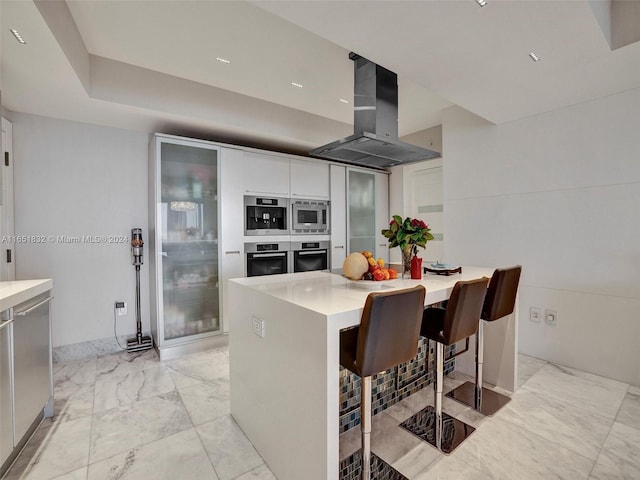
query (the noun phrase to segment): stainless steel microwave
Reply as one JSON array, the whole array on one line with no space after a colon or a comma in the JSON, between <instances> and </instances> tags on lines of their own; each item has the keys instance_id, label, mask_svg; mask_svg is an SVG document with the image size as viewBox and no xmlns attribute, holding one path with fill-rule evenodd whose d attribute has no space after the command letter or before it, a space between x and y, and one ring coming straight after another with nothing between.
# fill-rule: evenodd
<instances>
[{"instance_id":1,"label":"stainless steel microwave","mask_svg":"<svg viewBox=\"0 0 640 480\"><path fill-rule=\"evenodd\" d=\"M329 232L328 222L329 202L320 200L292 200L292 210L291 234L325 234Z\"/></svg>"}]
</instances>

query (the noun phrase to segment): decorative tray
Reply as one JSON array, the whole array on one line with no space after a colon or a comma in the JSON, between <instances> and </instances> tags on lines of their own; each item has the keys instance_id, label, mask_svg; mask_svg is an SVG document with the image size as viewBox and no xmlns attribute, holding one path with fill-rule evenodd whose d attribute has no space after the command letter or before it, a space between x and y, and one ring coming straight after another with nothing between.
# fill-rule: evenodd
<instances>
[{"instance_id":1,"label":"decorative tray","mask_svg":"<svg viewBox=\"0 0 640 480\"><path fill-rule=\"evenodd\" d=\"M443 275L448 276L453 274L462 272L462 267L451 264L438 263L434 263L427 266L423 267L424 273L433 273L439 275Z\"/></svg>"}]
</instances>

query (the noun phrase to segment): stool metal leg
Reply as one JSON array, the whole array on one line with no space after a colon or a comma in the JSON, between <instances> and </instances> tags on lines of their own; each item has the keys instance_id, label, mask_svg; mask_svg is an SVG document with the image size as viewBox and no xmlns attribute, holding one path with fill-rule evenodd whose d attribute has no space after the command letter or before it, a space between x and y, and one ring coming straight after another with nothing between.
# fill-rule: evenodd
<instances>
[{"instance_id":1,"label":"stool metal leg","mask_svg":"<svg viewBox=\"0 0 640 480\"><path fill-rule=\"evenodd\" d=\"M481 410L482 400L483 371L483 326L484 322L480 320L476 337L476 367L475 372L476 372L475 395L474 408L479 411Z\"/></svg>"},{"instance_id":2,"label":"stool metal leg","mask_svg":"<svg viewBox=\"0 0 640 480\"><path fill-rule=\"evenodd\" d=\"M435 397L434 401L435 405L435 438L436 446L440 451L442 448L442 440L443 418L442 412L443 390L444 351L444 345L436 341L436 360L435 365L436 369L435 382Z\"/></svg>"},{"instance_id":3,"label":"stool metal leg","mask_svg":"<svg viewBox=\"0 0 640 480\"><path fill-rule=\"evenodd\" d=\"M361 480L371 480L371 472L370 468L371 462L371 448L370 441L372 417L371 404L372 406L372 377L361 377L361 432L362 454L362 471Z\"/></svg>"},{"instance_id":4,"label":"stool metal leg","mask_svg":"<svg viewBox=\"0 0 640 480\"><path fill-rule=\"evenodd\" d=\"M483 387L483 333L484 321L480 320L476 337L476 366L475 370L476 376L475 383L466 382L455 389L449 392L446 396L472 408L486 416L491 416L497 412L503 406L510 401L509 397Z\"/></svg>"}]
</instances>

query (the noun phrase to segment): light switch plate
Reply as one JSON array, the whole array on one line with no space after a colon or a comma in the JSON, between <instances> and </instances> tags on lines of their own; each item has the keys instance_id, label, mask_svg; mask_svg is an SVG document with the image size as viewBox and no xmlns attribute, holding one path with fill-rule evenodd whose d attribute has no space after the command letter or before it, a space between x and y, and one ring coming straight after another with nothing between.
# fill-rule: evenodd
<instances>
[{"instance_id":1,"label":"light switch plate","mask_svg":"<svg viewBox=\"0 0 640 480\"><path fill-rule=\"evenodd\" d=\"M264 320L254 316L252 316L252 324L253 332L258 336L262 338L264 338L265 334L265 325Z\"/></svg>"},{"instance_id":2,"label":"light switch plate","mask_svg":"<svg viewBox=\"0 0 640 480\"><path fill-rule=\"evenodd\" d=\"M546 310L545 311L545 319L546 323L553 326L557 326L558 317L557 316L557 311L548 309Z\"/></svg>"},{"instance_id":3,"label":"light switch plate","mask_svg":"<svg viewBox=\"0 0 640 480\"><path fill-rule=\"evenodd\" d=\"M536 307L531 307L530 310L530 321L539 323L540 321L541 312L540 308Z\"/></svg>"}]
</instances>

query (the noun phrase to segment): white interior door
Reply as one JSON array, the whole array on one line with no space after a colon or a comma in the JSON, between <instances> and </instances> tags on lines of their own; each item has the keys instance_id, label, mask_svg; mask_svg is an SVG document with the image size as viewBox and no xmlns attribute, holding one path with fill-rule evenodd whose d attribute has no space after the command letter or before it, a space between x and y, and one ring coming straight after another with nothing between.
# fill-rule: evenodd
<instances>
[{"instance_id":1,"label":"white interior door","mask_svg":"<svg viewBox=\"0 0 640 480\"><path fill-rule=\"evenodd\" d=\"M14 217L13 176L12 123L2 117L2 155L0 171L1 178L0 183L1 192L0 199L0 281L15 280L15 266Z\"/></svg>"}]
</instances>

